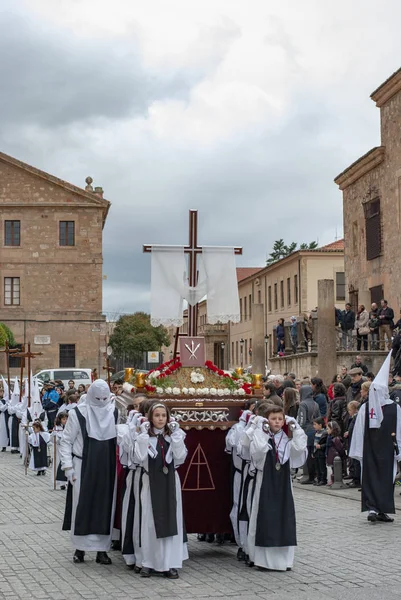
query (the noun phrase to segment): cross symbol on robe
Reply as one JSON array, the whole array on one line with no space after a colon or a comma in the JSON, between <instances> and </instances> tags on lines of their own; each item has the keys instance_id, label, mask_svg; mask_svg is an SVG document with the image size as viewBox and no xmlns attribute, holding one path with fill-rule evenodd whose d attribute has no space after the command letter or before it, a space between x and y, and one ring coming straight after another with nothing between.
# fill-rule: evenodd
<instances>
[{"instance_id":1,"label":"cross symbol on robe","mask_svg":"<svg viewBox=\"0 0 401 600\"><path fill-rule=\"evenodd\" d=\"M189 267L188 282L190 287L196 287L198 279L197 259L198 255L202 253L203 247L198 245L198 210L189 210L189 244L184 247L184 253L188 255ZM198 306L197 304L193 306L188 306L188 337L197 337ZM152 251L152 245L143 245L143 252L148 253ZM242 255L242 247L236 247L234 251L236 255ZM173 244L172 248L181 248L184 246L174 246ZM176 342L178 339L178 334L176 337Z\"/></svg>"},{"instance_id":2,"label":"cross symbol on robe","mask_svg":"<svg viewBox=\"0 0 401 600\"><path fill-rule=\"evenodd\" d=\"M372 419L376 417L376 414L373 407L370 410L370 418Z\"/></svg>"}]
</instances>

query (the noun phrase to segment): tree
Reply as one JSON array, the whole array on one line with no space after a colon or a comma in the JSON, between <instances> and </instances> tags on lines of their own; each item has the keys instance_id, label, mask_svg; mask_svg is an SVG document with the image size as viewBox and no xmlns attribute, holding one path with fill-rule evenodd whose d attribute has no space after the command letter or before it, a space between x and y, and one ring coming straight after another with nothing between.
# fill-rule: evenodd
<instances>
[{"instance_id":1,"label":"tree","mask_svg":"<svg viewBox=\"0 0 401 600\"><path fill-rule=\"evenodd\" d=\"M16 344L12 331L5 324L0 322L0 347L5 346L7 341L10 347L14 347Z\"/></svg>"},{"instance_id":2,"label":"tree","mask_svg":"<svg viewBox=\"0 0 401 600\"><path fill-rule=\"evenodd\" d=\"M275 241L272 252L266 262L266 266L273 264L283 258L288 256L297 250L297 243L293 242L288 246L285 244L283 238ZM299 250L311 250L315 249L319 246L316 241L309 243L302 243L299 248Z\"/></svg>"},{"instance_id":3,"label":"tree","mask_svg":"<svg viewBox=\"0 0 401 600\"><path fill-rule=\"evenodd\" d=\"M121 316L118 320L109 341L109 343L113 350L114 355L118 358L125 357L132 361L134 367L141 363L143 358L143 353L149 351L159 351L163 345L168 346L170 342L169 336L166 328L162 326L153 327L150 322L150 315L143 312L138 312L132 315Z\"/></svg>"}]
</instances>

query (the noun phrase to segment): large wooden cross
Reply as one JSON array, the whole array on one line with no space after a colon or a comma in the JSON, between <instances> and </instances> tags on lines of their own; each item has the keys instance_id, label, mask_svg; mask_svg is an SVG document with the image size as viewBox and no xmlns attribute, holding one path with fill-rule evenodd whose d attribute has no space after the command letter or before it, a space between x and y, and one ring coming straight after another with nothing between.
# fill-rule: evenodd
<instances>
[{"instance_id":1,"label":"large wooden cross","mask_svg":"<svg viewBox=\"0 0 401 600\"><path fill-rule=\"evenodd\" d=\"M6 341L5 349L0 351L0 353L5 353L6 359L7 379L7 380L9 392L9 395L11 391L10 384L10 370L9 359L10 355L14 355L18 352L18 348L11 348L9 347L9 343L10 342Z\"/></svg>"},{"instance_id":2,"label":"large wooden cross","mask_svg":"<svg viewBox=\"0 0 401 600\"><path fill-rule=\"evenodd\" d=\"M31 352L31 345L32 344L28 343L28 350L29 351L25 352L25 347L23 344L21 351L12 355L15 357L21 358L21 363L20 386L20 403L22 399L22 394L23 372L25 364L25 358L29 359L28 360L28 365L27 369L28 375L27 379L28 381L28 407L32 406L31 405L31 383L30 378L31 364L31 360L38 356L42 355L42 352L36 352L38 353Z\"/></svg>"},{"instance_id":3,"label":"large wooden cross","mask_svg":"<svg viewBox=\"0 0 401 600\"><path fill-rule=\"evenodd\" d=\"M188 255L189 263L189 271L188 282L190 287L196 287L198 280L197 256L202 253L203 247L198 245L198 210L189 210L189 244L184 247L184 253ZM188 305L188 330L187 335L190 337L197 337L198 313L198 306L197 304L193 306ZM158 247L155 245L143 245L143 252L151 252L153 247ZM235 247L234 251L236 255L242 255L242 247ZM182 248L182 246L176 246L172 245L171 248ZM175 348L177 345L178 337L178 333L177 331Z\"/></svg>"}]
</instances>

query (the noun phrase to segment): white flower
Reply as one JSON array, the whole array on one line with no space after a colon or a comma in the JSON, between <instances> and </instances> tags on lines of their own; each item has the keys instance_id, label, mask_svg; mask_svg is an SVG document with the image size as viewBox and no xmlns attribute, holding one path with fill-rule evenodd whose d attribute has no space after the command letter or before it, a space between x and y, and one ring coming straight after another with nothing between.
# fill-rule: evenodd
<instances>
[{"instance_id":1,"label":"white flower","mask_svg":"<svg viewBox=\"0 0 401 600\"><path fill-rule=\"evenodd\" d=\"M188 394L189 392L188 388L184 387L183 389L182 387L182 393L184 394Z\"/></svg>"},{"instance_id":2,"label":"white flower","mask_svg":"<svg viewBox=\"0 0 401 600\"><path fill-rule=\"evenodd\" d=\"M202 395L203 394L203 390L200 388L199 387L196 391L197 396L198 395Z\"/></svg>"},{"instance_id":3,"label":"white flower","mask_svg":"<svg viewBox=\"0 0 401 600\"><path fill-rule=\"evenodd\" d=\"M175 386L172 390L172 393L175 395L179 395L181 392L180 388L176 387Z\"/></svg>"},{"instance_id":4,"label":"white flower","mask_svg":"<svg viewBox=\"0 0 401 600\"><path fill-rule=\"evenodd\" d=\"M225 395L230 395L230 390L227 388L226 388L223 390L224 394Z\"/></svg>"},{"instance_id":5,"label":"white flower","mask_svg":"<svg viewBox=\"0 0 401 600\"><path fill-rule=\"evenodd\" d=\"M217 388L217 395L219 396L223 396L224 394L224 390L219 388L218 390Z\"/></svg>"},{"instance_id":6,"label":"white flower","mask_svg":"<svg viewBox=\"0 0 401 600\"><path fill-rule=\"evenodd\" d=\"M191 371L191 376L190 376L192 384L193 383L201 383L204 381L204 377L202 374L195 371L194 371L192 373Z\"/></svg>"},{"instance_id":7,"label":"white flower","mask_svg":"<svg viewBox=\"0 0 401 600\"><path fill-rule=\"evenodd\" d=\"M217 392L216 388L210 388L210 390L209 391L211 395L216 395L217 393Z\"/></svg>"},{"instance_id":8,"label":"white flower","mask_svg":"<svg viewBox=\"0 0 401 600\"><path fill-rule=\"evenodd\" d=\"M163 388L159 387L156 387L156 393L158 394L162 394L163 392Z\"/></svg>"},{"instance_id":9,"label":"white flower","mask_svg":"<svg viewBox=\"0 0 401 600\"><path fill-rule=\"evenodd\" d=\"M246 393L244 389L242 388L241 387L238 391L238 394L241 395L245 395Z\"/></svg>"},{"instance_id":10,"label":"white flower","mask_svg":"<svg viewBox=\"0 0 401 600\"><path fill-rule=\"evenodd\" d=\"M233 392L234 395L238 395L239 391L238 393L238 389L235 389Z\"/></svg>"},{"instance_id":11,"label":"white flower","mask_svg":"<svg viewBox=\"0 0 401 600\"><path fill-rule=\"evenodd\" d=\"M204 393L202 394L208 395L209 393L209 388L203 388L202 392Z\"/></svg>"},{"instance_id":12,"label":"white flower","mask_svg":"<svg viewBox=\"0 0 401 600\"><path fill-rule=\"evenodd\" d=\"M195 395L196 393L196 392L195 388L192 387L188 389L188 393L191 395Z\"/></svg>"},{"instance_id":13,"label":"white flower","mask_svg":"<svg viewBox=\"0 0 401 600\"><path fill-rule=\"evenodd\" d=\"M160 371L155 371L149 375L150 380L151 379L155 379L160 375Z\"/></svg>"},{"instance_id":14,"label":"white flower","mask_svg":"<svg viewBox=\"0 0 401 600\"><path fill-rule=\"evenodd\" d=\"M166 387L165 391L167 395L168 394L171 394L172 392L172 388L170 387Z\"/></svg>"}]
</instances>

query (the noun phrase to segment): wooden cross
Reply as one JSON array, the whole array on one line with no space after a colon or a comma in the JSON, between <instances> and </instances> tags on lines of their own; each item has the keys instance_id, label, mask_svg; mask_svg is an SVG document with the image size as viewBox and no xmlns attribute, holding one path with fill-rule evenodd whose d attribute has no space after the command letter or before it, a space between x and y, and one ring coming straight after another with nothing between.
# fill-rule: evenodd
<instances>
[{"instance_id":1,"label":"wooden cross","mask_svg":"<svg viewBox=\"0 0 401 600\"><path fill-rule=\"evenodd\" d=\"M114 372L115 370L114 368L110 366L110 360L108 356L107 355L106 362L106 366L103 366L103 370L107 371L107 379L109 388L111 389L110 374Z\"/></svg>"},{"instance_id":2,"label":"wooden cross","mask_svg":"<svg viewBox=\"0 0 401 600\"><path fill-rule=\"evenodd\" d=\"M10 348L9 345L8 341L6 341L5 349L0 351L0 353L5 353L7 365L6 364L7 372L7 379L9 391L9 394L11 390L10 385L10 374L9 357L10 355L14 355L18 352L18 348Z\"/></svg>"},{"instance_id":3,"label":"wooden cross","mask_svg":"<svg viewBox=\"0 0 401 600\"><path fill-rule=\"evenodd\" d=\"M31 352L31 345L32 344L28 343L28 349L26 353L24 344L20 352L13 354L13 356L23 359L21 362L21 370L20 379L21 383L20 388L20 403L22 400L22 390L23 372L25 364L25 358L29 359L28 360L28 369L27 367L28 375L28 407L32 406L31 405L31 383L30 379L31 365L31 360L38 356L42 355L42 352L36 352L38 353Z\"/></svg>"},{"instance_id":4,"label":"wooden cross","mask_svg":"<svg viewBox=\"0 0 401 600\"><path fill-rule=\"evenodd\" d=\"M184 253L188 255L189 263L189 273L188 282L190 287L196 287L198 278L197 261L198 255L202 253L203 247L198 245L198 210L189 210L189 244L184 247ZM188 337L197 337L198 306L197 304L193 306L188 305ZM152 251L152 247L157 247L157 245L143 245L143 252L148 253ZM236 247L233 252L237 255L242 255L242 247ZM177 329L174 354L175 357L178 341L178 327ZM182 246L176 246L172 245L171 248L182 248Z\"/></svg>"}]
</instances>

